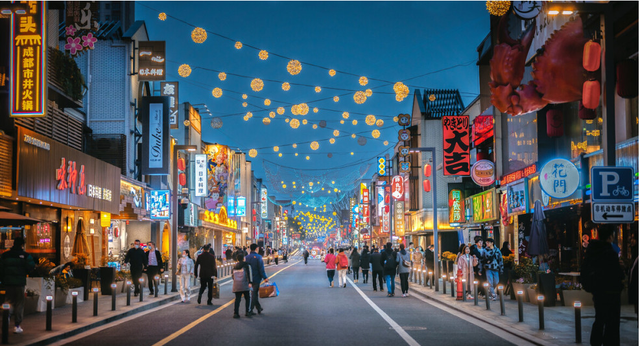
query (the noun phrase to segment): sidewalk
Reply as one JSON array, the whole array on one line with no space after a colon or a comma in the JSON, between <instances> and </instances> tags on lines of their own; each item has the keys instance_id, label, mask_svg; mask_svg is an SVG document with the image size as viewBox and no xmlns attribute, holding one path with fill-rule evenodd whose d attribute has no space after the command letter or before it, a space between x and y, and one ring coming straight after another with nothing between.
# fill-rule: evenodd
<instances>
[{"instance_id":1,"label":"sidewalk","mask_svg":"<svg viewBox=\"0 0 640 346\"><path fill-rule=\"evenodd\" d=\"M505 308L505 316L500 316L500 303L499 299L490 302L491 311L486 309L486 303L484 299L479 299L478 306L474 306L473 299L463 302L451 297L450 283L447 283L447 295L442 293L442 280L439 280L439 291L410 282L410 294L419 295L438 305L439 304L490 324L507 332L539 345L557 345L576 344L575 337L575 309L571 307L560 306L544 308L544 330L539 330L539 322L538 306L527 302L523 302L523 310L524 322L518 322L518 306L516 300L511 300L506 294L504 298ZM638 321L631 305L622 305L620 330L621 338L621 345L638 345ZM582 344L588 344L591 330L595 315L595 310L593 306L582 306ZM400 289L399 282L396 289Z\"/></svg>"}]
</instances>

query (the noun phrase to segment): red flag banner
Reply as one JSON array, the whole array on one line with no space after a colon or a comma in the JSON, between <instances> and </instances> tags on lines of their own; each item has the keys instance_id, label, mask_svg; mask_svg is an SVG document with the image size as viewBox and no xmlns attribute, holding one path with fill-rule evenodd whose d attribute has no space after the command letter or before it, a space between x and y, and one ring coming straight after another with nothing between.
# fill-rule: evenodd
<instances>
[{"instance_id":1,"label":"red flag banner","mask_svg":"<svg viewBox=\"0 0 640 346\"><path fill-rule=\"evenodd\" d=\"M451 175L462 176L468 176L470 173L470 156L469 151L470 149L469 116L442 116L443 136L443 159L444 175L453 176Z\"/></svg>"}]
</instances>

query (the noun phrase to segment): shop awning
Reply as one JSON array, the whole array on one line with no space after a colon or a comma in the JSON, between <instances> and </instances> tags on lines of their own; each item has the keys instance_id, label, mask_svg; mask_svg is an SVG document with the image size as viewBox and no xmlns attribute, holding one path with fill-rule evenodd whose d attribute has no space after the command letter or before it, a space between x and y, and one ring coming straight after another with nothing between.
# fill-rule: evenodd
<instances>
[{"instance_id":1,"label":"shop awning","mask_svg":"<svg viewBox=\"0 0 640 346\"><path fill-rule=\"evenodd\" d=\"M42 222L44 221L38 219L32 218L22 215L5 211L0 211L0 226L18 226L31 225Z\"/></svg>"}]
</instances>

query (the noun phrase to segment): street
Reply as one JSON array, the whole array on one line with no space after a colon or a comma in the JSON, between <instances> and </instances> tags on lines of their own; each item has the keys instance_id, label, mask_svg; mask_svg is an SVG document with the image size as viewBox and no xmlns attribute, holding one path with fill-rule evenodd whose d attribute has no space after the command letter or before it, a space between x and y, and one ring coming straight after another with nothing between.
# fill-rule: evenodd
<instances>
[{"instance_id":1,"label":"street","mask_svg":"<svg viewBox=\"0 0 640 346\"><path fill-rule=\"evenodd\" d=\"M347 288L329 287L324 265L319 260L310 260L307 266L297 257L287 264L268 268L267 272L278 285L281 294L278 298L260 299L264 309L262 314L247 318L233 319L233 301L230 284L222 280L220 300L215 300L213 306L197 305L195 294L190 304L177 303L123 320L60 342L56 344L91 345L112 345L122 343L140 345L209 345L213 342L217 345L256 344L303 345L328 345L338 343L348 345L381 344L399 344L419 345L436 344L447 345L464 344L474 339L474 345L508 345L513 344L484 329L441 310L414 297L402 298L400 294L388 299L385 292L372 292L371 283L364 284L349 282Z\"/></svg>"}]
</instances>

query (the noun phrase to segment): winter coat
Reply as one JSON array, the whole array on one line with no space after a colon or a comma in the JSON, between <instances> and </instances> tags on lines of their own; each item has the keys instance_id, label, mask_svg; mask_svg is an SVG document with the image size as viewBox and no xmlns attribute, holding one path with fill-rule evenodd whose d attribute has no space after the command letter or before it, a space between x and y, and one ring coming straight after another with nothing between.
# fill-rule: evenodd
<instances>
[{"instance_id":1,"label":"winter coat","mask_svg":"<svg viewBox=\"0 0 640 346\"><path fill-rule=\"evenodd\" d=\"M252 271L251 267L248 263L244 262L239 262L234 266L232 275L233 281L232 288L232 292L245 292L250 290L249 285L253 280L252 275ZM244 273L242 280L237 280L235 273L237 271L243 271Z\"/></svg>"},{"instance_id":2,"label":"winter coat","mask_svg":"<svg viewBox=\"0 0 640 346\"><path fill-rule=\"evenodd\" d=\"M398 273L400 274L405 273L409 273L411 269L411 265L407 267L403 265L403 261L406 261L411 262L411 256L409 252L403 249L404 250L398 251L396 257L396 261L398 264Z\"/></svg>"},{"instance_id":3,"label":"winter coat","mask_svg":"<svg viewBox=\"0 0 640 346\"><path fill-rule=\"evenodd\" d=\"M582 264L580 280L585 290L594 294L594 296L603 295L619 295L623 288L624 272L619 263L619 259L610 242L598 240L591 240L586 250L585 258Z\"/></svg>"},{"instance_id":4,"label":"winter coat","mask_svg":"<svg viewBox=\"0 0 640 346\"><path fill-rule=\"evenodd\" d=\"M368 250L363 250L362 254L360 256L360 266L362 269L363 270L368 270L370 269L371 255Z\"/></svg>"},{"instance_id":5,"label":"winter coat","mask_svg":"<svg viewBox=\"0 0 640 346\"><path fill-rule=\"evenodd\" d=\"M476 274L481 273L483 269L482 267L483 263L482 261L484 256L485 251L486 250L482 248L478 249L477 245L473 244L470 248L470 255L475 256L478 260L478 265L474 267L474 273Z\"/></svg>"},{"instance_id":6,"label":"winter coat","mask_svg":"<svg viewBox=\"0 0 640 346\"><path fill-rule=\"evenodd\" d=\"M488 270L499 271L497 272L503 273L504 270L502 254L500 250L494 247L493 249L485 248L485 254L482 260L482 266L485 271Z\"/></svg>"},{"instance_id":7,"label":"winter coat","mask_svg":"<svg viewBox=\"0 0 640 346\"><path fill-rule=\"evenodd\" d=\"M419 266L422 264L423 256L422 252L421 252L417 249L412 252L412 261L414 262L414 266Z\"/></svg>"},{"instance_id":8,"label":"winter coat","mask_svg":"<svg viewBox=\"0 0 640 346\"><path fill-rule=\"evenodd\" d=\"M324 261L326 264L326 269L329 270L335 270L336 268L336 257L334 254L330 253L329 253L325 256Z\"/></svg>"},{"instance_id":9,"label":"winter coat","mask_svg":"<svg viewBox=\"0 0 640 346\"><path fill-rule=\"evenodd\" d=\"M9 286L26 286L26 277L35 267L35 263L33 257L20 248L18 247L12 247L9 251L4 252L0 258L0 281L2 285Z\"/></svg>"},{"instance_id":10,"label":"winter coat","mask_svg":"<svg viewBox=\"0 0 640 346\"><path fill-rule=\"evenodd\" d=\"M375 252L371 254L371 261L370 259L372 271L377 271L382 272L383 270L383 265L381 259L381 253L377 252Z\"/></svg>"},{"instance_id":11,"label":"winter coat","mask_svg":"<svg viewBox=\"0 0 640 346\"><path fill-rule=\"evenodd\" d=\"M360 266L360 254L356 251L354 250L350 256L351 264L352 267L357 268Z\"/></svg>"},{"instance_id":12,"label":"winter coat","mask_svg":"<svg viewBox=\"0 0 640 346\"><path fill-rule=\"evenodd\" d=\"M191 258L187 257L181 257L178 261L177 265L176 274L178 275L182 275L183 273L183 267L185 272L184 274L194 274L194 262Z\"/></svg>"},{"instance_id":13,"label":"winter coat","mask_svg":"<svg viewBox=\"0 0 640 346\"><path fill-rule=\"evenodd\" d=\"M475 280L475 276L473 270L474 264L478 265L477 264L478 260L471 255L468 256L464 255L459 255L456 262L458 270L462 270L462 275L457 279L460 280L464 279L468 282L471 283ZM455 273L457 275L459 274Z\"/></svg>"},{"instance_id":14,"label":"winter coat","mask_svg":"<svg viewBox=\"0 0 640 346\"><path fill-rule=\"evenodd\" d=\"M346 266L340 264L340 259L343 258L348 260L348 259L344 253L343 251L336 256L335 262L338 270L344 270L348 269L348 265Z\"/></svg>"},{"instance_id":15,"label":"winter coat","mask_svg":"<svg viewBox=\"0 0 640 346\"><path fill-rule=\"evenodd\" d=\"M155 253L155 254L157 262L157 267L163 269L164 269L164 264L163 262L161 253L156 248ZM145 255L145 270L148 265L149 267L149 252L146 252Z\"/></svg>"},{"instance_id":16,"label":"winter coat","mask_svg":"<svg viewBox=\"0 0 640 346\"><path fill-rule=\"evenodd\" d=\"M434 268L434 259L435 257L434 252L428 249L426 249L423 255L424 259L424 263L428 270L433 270Z\"/></svg>"},{"instance_id":17,"label":"winter coat","mask_svg":"<svg viewBox=\"0 0 640 346\"><path fill-rule=\"evenodd\" d=\"M264 279L268 277L265 272L264 267L264 262L261 256L255 252L251 252L245 259L245 262L251 265L252 273L253 284L258 284Z\"/></svg>"},{"instance_id":18,"label":"winter coat","mask_svg":"<svg viewBox=\"0 0 640 346\"><path fill-rule=\"evenodd\" d=\"M127 251L125 258L125 263L130 263L130 269L136 271L142 271L143 267L147 265L145 253L141 248L135 249L137 248L132 248Z\"/></svg>"},{"instance_id":19,"label":"winter coat","mask_svg":"<svg viewBox=\"0 0 640 346\"><path fill-rule=\"evenodd\" d=\"M203 279L209 279L214 276L216 277L218 276L216 264L216 258L209 252L203 252L197 259L195 267L195 275Z\"/></svg>"},{"instance_id":20,"label":"winter coat","mask_svg":"<svg viewBox=\"0 0 640 346\"><path fill-rule=\"evenodd\" d=\"M381 258L381 263L383 267L383 272L385 276L388 275L395 277L396 273L397 263L396 258L396 254L393 250L389 249L385 249L382 253Z\"/></svg>"}]
</instances>

